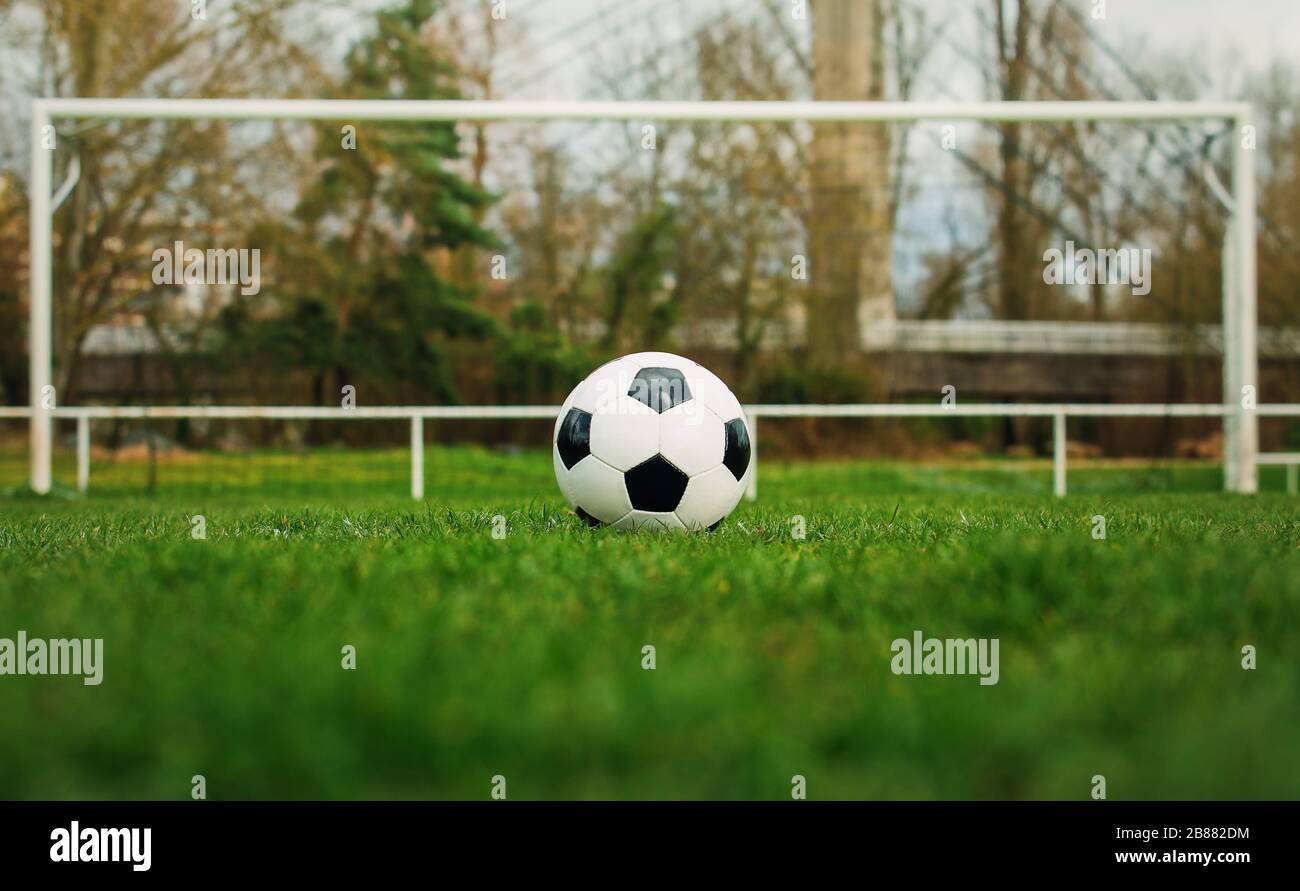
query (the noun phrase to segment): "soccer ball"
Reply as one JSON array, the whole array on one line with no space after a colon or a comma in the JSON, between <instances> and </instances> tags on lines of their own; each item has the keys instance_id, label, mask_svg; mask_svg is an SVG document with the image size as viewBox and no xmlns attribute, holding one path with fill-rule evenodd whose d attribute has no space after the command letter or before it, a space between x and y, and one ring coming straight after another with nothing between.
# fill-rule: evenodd
<instances>
[{"instance_id":1,"label":"soccer ball","mask_svg":"<svg viewBox=\"0 0 1300 891\"><path fill-rule=\"evenodd\" d=\"M652 528L664 530L713 529L734 509L742 495L751 457L751 439L744 413L732 392L716 375L689 359L663 352L644 352L626 356L601 366L575 387L561 407L553 435L553 462L559 487L572 508L591 525L611 524L620 529Z\"/></svg>"}]
</instances>

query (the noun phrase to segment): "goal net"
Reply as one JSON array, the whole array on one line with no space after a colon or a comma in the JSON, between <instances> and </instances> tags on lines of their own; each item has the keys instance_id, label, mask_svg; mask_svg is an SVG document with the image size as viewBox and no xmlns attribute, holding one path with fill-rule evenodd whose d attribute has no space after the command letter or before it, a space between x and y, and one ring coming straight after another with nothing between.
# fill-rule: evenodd
<instances>
[{"instance_id":1,"label":"goal net","mask_svg":"<svg viewBox=\"0 0 1300 891\"><path fill-rule=\"evenodd\" d=\"M1182 488L1254 490L1257 452L1299 446L1294 414L1300 341L1277 275L1258 275L1256 236L1256 187L1249 106L1219 103L472 102L68 99L38 102L33 119L31 396L36 418L4 418L4 483L114 491L149 490L429 494L548 484L549 412L592 367L623 353L655 348L690 355L726 379L760 424L763 461L813 457L845 462L845 473L880 474L883 487L1049 491L1066 458L1080 489ZM92 186L138 214L138 225L104 236L88 269L71 265L68 243L85 236ZM128 193L132 164L182 137L188 153L141 197ZM1280 468L1265 472L1265 488L1283 485ZM801 483L794 472L774 479L794 492Z\"/></svg>"}]
</instances>

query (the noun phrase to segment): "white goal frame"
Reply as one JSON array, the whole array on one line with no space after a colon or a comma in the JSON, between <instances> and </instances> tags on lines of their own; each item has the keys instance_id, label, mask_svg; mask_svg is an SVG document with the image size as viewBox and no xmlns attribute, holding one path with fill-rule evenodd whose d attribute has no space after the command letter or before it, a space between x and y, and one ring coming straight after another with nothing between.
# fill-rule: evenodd
<instances>
[{"instance_id":1,"label":"white goal frame","mask_svg":"<svg viewBox=\"0 0 1300 891\"><path fill-rule=\"evenodd\" d=\"M1246 386L1258 393L1256 230L1256 176L1252 153L1241 136L1253 123L1252 105L1238 102L981 102L697 101L675 102L645 101L355 100L256 99L37 98L31 108L30 243L30 400L31 488L38 493L49 493L52 481L53 420L60 412L45 398L52 384L52 197L53 149L45 147L53 120L134 119L283 120L422 122L503 121L695 121L887 123L894 122L1065 122L1098 121L1161 122L1218 121L1233 125L1229 220L1225 242L1223 305L1223 404L1200 413L1223 417L1225 442L1224 481L1227 492L1255 493L1258 489L1258 411L1244 407ZM1176 405L1142 406L1157 415L1180 413ZM1066 414L1088 413L1088 406L1060 406ZM884 416L900 406L879 406ZM800 406L787 406L791 414L799 414Z\"/></svg>"}]
</instances>

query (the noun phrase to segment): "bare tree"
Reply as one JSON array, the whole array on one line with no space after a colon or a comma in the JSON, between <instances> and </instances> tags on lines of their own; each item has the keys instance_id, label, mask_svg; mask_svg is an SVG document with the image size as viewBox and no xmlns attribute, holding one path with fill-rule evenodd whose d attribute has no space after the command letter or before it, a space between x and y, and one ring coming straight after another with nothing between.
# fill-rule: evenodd
<instances>
[{"instance_id":1,"label":"bare tree","mask_svg":"<svg viewBox=\"0 0 1300 891\"><path fill-rule=\"evenodd\" d=\"M90 329L131 309L150 288L153 251L193 232L194 219L223 220L234 238L275 192L277 160L293 150L281 131L255 139L236 137L221 123L135 121L60 127L55 182L66 177L73 162L80 168L78 183L54 220L55 344L56 381L64 401L74 396L81 345ZM199 18L188 4L165 4L142 0L49 0L40 4L17 0L0 9L6 31L17 38L3 49L13 71L30 71L31 80L10 86L29 95L121 96L126 95L229 97L276 94L292 95L321 78L322 60L309 48L315 30L304 13L327 5L286 0L255 0L227 7L212 6Z\"/></svg>"}]
</instances>

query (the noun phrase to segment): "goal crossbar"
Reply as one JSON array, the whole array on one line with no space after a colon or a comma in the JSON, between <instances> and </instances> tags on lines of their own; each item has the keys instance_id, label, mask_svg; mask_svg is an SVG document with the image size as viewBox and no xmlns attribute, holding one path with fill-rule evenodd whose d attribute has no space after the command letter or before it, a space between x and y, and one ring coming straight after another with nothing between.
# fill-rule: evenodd
<instances>
[{"instance_id":1,"label":"goal crossbar","mask_svg":"<svg viewBox=\"0 0 1300 891\"><path fill-rule=\"evenodd\" d=\"M34 105L52 118L149 119L339 120L402 121L581 121L604 120L775 122L911 122L928 120L1052 122L1090 120L1099 121L1234 121L1251 114L1250 104L1231 102L924 102L818 101L585 101L233 99L61 98L37 100Z\"/></svg>"},{"instance_id":2,"label":"goal crossbar","mask_svg":"<svg viewBox=\"0 0 1300 891\"><path fill-rule=\"evenodd\" d=\"M167 119L401 121L674 121L882 123L935 121L1027 122L1100 121L1157 122L1221 121L1240 133L1254 124L1251 105L1237 102L999 102L681 101L326 100L310 99L40 98L33 100L31 117L30 238L30 370L31 486L38 494L50 491L54 411L44 409L52 392L52 224L53 120L72 119ZM1257 386L1256 303L1256 182L1252 153L1245 138L1232 139L1231 216L1225 241L1223 391L1222 416L1225 436L1225 489L1248 493L1257 492L1258 414L1243 407L1245 388Z\"/></svg>"}]
</instances>

